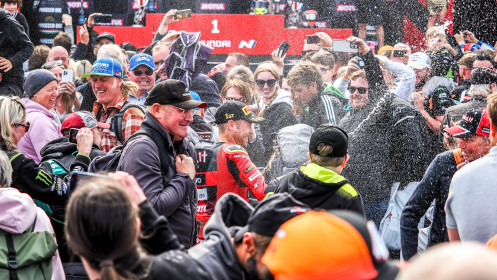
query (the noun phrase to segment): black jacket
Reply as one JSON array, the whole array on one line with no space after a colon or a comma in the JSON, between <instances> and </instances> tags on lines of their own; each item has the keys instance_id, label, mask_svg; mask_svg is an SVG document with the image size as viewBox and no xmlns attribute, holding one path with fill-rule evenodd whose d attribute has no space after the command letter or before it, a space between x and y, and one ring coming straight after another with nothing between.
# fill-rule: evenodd
<instances>
[{"instance_id":1,"label":"black jacket","mask_svg":"<svg viewBox=\"0 0 497 280\"><path fill-rule=\"evenodd\" d=\"M47 162L41 162L38 164L32 159L27 157L23 154L16 151L8 151L5 147L0 145L0 150L6 152L10 159L13 171L12 172L12 182L11 186L18 189L22 192L29 194L33 198L51 205L64 206L68 199L68 194L67 183L63 179L53 175L51 165ZM90 163L90 158L83 155L77 155L75 162L70 166L70 171L87 171Z\"/></svg>"},{"instance_id":2,"label":"black jacket","mask_svg":"<svg viewBox=\"0 0 497 280\"><path fill-rule=\"evenodd\" d=\"M296 170L271 182L271 184L276 184L277 186L275 193L287 192L296 199L304 203L312 208L331 210L336 209L346 209L354 211L364 216L364 210L361 197L357 192L348 182L345 178L328 169L326 169L315 164L307 164Z\"/></svg>"},{"instance_id":3,"label":"black jacket","mask_svg":"<svg viewBox=\"0 0 497 280\"><path fill-rule=\"evenodd\" d=\"M348 179L361 195L365 203L374 203L382 201L388 201L392 183L400 181L403 187L408 183L420 180L424 171L423 160L425 155L423 143L422 126L423 120L418 112L410 104L388 92L379 64L373 54L370 52L363 56L369 87L369 103L357 111L350 111L338 124L349 133L349 145L348 150L350 158L342 174Z\"/></svg>"},{"instance_id":4,"label":"black jacket","mask_svg":"<svg viewBox=\"0 0 497 280\"><path fill-rule=\"evenodd\" d=\"M29 27L26 20L25 16L21 13L17 13L16 17L15 18L19 23L20 24L22 25L27 36L29 37Z\"/></svg>"},{"instance_id":5,"label":"black jacket","mask_svg":"<svg viewBox=\"0 0 497 280\"><path fill-rule=\"evenodd\" d=\"M178 142L172 142L171 137L158 121L148 112L145 119L141 127L147 127L163 137L165 145L165 147L158 147L147 135L139 135L130 140L126 145L122 153L117 169L128 173L134 176L144 191L148 201L152 204L158 213L167 217L174 232L178 237L181 243L187 247L193 246L196 242L195 229L195 221L197 202L197 191L195 182L185 173L176 172L175 159L178 154L184 154L193 158L193 162L196 163L196 156L195 149L189 140L186 138ZM158 148L167 150L168 170L162 170Z\"/></svg>"},{"instance_id":6,"label":"black jacket","mask_svg":"<svg viewBox=\"0 0 497 280\"><path fill-rule=\"evenodd\" d=\"M432 246L444 242L449 241L446 227L445 212L444 208L447 198L451 181L454 174L457 170L457 166L454 156L453 151L447 151L438 155L429 166L423 178L406 204L401 217L401 242L403 258L408 261L412 256L417 255L418 241L418 224L420 220L424 215L433 201L435 199L435 206L432 224L429 236L428 246Z\"/></svg>"},{"instance_id":7,"label":"black jacket","mask_svg":"<svg viewBox=\"0 0 497 280\"><path fill-rule=\"evenodd\" d=\"M22 66L24 62L28 60L34 51L34 47L29 38L24 31L24 29L15 19L15 18L3 11L0 11L0 56L11 61L13 68L7 72L1 71L2 75L2 81L0 82L0 86L11 84L16 85L21 89L23 88L24 76L23 68Z\"/></svg>"},{"instance_id":8,"label":"black jacket","mask_svg":"<svg viewBox=\"0 0 497 280\"><path fill-rule=\"evenodd\" d=\"M345 114L343 106L337 97L331 92L325 93L320 93L309 101L309 103L303 106L302 110L302 114L301 118L300 123L306 124L312 127L316 128L323 124L332 124L336 125Z\"/></svg>"},{"instance_id":9,"label":"black jacket","mask_svg":"<svg viewBox=\"0 0 497 280\"><path fill-rule=\"evenodd\" d=\"M240 263L233 243L231 239L230 227L243 227L247 224L249 216L253 212L253 208L245 201L240 197L231 193L227 193L218 200L215 207L214 213L205 226L204 230L205 242L197 245L189 250L189 254L207 269L212 279L221 280L242 280L249 279L247 274Z\"/></svg>"},{"instance_id":10,"label":"black jacket","mask_svg":"<svg viewBox=\"0 0 497 280\"><path fill-rule=\"evenodd\" d=\"M193 279L204 280L211 279L206 270L195 260L185 252L183 250L184 247L180 244L176 235L174 234L168 221L165 217L159 216L147 200L139 205L140 219L142 223L141 228L142 238L139 239L142 246L150 255L140 255L135 259L129 261L129 267L131 271L139 275L144 273L148 273L147 279L151 280L158 279Z\"/></svg>"},{"instance_id":11,"label":"black jacket","mask_svg":"<svg viewBox=\"0 0 497 280\"><path fill-rule=\"evenodd\" d=\"M74 162L76 158L77 151L77 144L69 142L68 143L69 135L56 139L55 139L46 144L40 151L42 157L42 161L52 159L56 160L60 163L66 168L69 169ZM93 146L89 156L92 160L96 157L106 155L107 153L100 150L96 144L93 144Z\"/></svg>"}]
</instances>

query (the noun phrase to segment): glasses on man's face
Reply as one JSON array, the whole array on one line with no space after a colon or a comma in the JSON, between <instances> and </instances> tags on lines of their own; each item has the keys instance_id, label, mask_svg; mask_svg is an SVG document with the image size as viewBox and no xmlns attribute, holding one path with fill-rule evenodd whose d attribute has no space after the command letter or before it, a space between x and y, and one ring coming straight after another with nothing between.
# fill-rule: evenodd
<instances>
[{"instance_id":1,"label":"glasses on man's face","mask_svg":"<svg viewBox=\"0 0 497 280\"><path fill-rule=\"evenodd\" d=\"M257 79L256 82L257 86L262 88L266 84L269 86L267 87L271 87L275 86L276 82L276 79L271 79L267 80Z\"/></svg>"},{"instance_id":2,"label":"glasses on man's face","mask_svg":"<svg viewBox=\"0 0 497 280\"><path fill-rule=\"evenodd\" d=\"M154 71L152 69L148 69L144 71L140 70L133 70L133 74L136 76L141 76L144 72L146 76L150 76L153 75Z\"/></svg>"},{"instance_id":3,"label":"glasses on man's face","mask_svg":"<svg viewBox=\"0 0 497 280\"><path fill-rule=\"evenodd\" d=\"M234 97L226 97L226 100L229 101L240 101L238 102L246 103L246 99L243 97L236 98Z\"/></svg>"},{"instance_id":4,"label":"glasses on man's face","mask_svg":"<svg viewBox=\"0 0 497 280\"><path fill-rule=\"evenodd\" d=\"M18 123L14 123L14 127L16 127L16 128L20 126L24 128L25 132L27 132L29 130L30 124L28 121L26 124Z\"/></svg>"},{"instance_id":5,"label":"glasses on man's face","mask_svg":"<svg viewBox=\"0 0 497 280\"><path fill-rule=\"evenodd\" d=\"M187 117L189 116L193 117L193 116L195 113L195 109L185 109L177 107L173 105L168 105L175 108L179 111L181 112L182 116L186 118Z\"/></svg>"},{"instance_id":6,"label":"glasses on man's face","mask_svg":"<svg viewBox=\"0 0 497 280\"><path fill-rule=\"evenodd\" d=\"M63 64L62 60L57 60L53 62L48 62L43 65L42 68L45 69L49 70L50 69L57 66L63 66Z\"/></svg>"},{"instance_id":7,"label":"glasses on man's face","mask_svg":"<svg viewBox=\"0 0 497 280\"><path fill-rule=\"evenodd\" d=\"M348 88L350 93L353 94L357 91L356 90L360 93L358 94L365 94L367 92L368 88L362 87L354 87L352 86Z\"/></svg>"},{"instance_id":8,"label":"glasses on man's face","mask_svg":"<svg viewBox=\"0 0 497 280\"><path fill-rule=\"evenodd\" d=\"M320 70L323 74L324 73L328 71L332 69L327 68L320 68Z\"/></svg>"}]
</instances>

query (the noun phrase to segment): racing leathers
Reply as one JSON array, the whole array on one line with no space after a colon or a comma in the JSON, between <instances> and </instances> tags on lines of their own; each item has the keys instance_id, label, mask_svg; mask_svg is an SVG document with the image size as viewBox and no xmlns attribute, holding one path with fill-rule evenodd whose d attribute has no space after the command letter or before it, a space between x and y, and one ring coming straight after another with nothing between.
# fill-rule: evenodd
<instances>
[{"instance_id":1,"label":"racing leathers","mask_svg":"<svg viewBox=\"0 0 497 280\"><path fill-rule=\"evenodd\" d=\"M203 229L213 212L217 200L226 193L235 193L247 201L254 197L258 200L262 200L265 196L266 183L262 174L253 163L245 149L239 145L231 142L219 143L213 146L205 145L196 146L197 154L197 161L198 167L196 177L198 197L197 218L197 243L204 241Z\"/></svg>"}]
</instances>

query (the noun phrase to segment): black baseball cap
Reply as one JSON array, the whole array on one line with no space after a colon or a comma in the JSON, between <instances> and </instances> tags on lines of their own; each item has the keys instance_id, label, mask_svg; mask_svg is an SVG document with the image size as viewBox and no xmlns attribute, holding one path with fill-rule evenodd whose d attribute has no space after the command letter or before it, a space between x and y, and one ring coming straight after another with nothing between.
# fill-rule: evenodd
<instances>
[{"instance_id":1,"label":"black baseball cap","mask_svg":"<svg viewBox=\"0 0 497 280\"><path fill-rule=\"evenodd\" d=\"M156 103L163 105L172 105L184 109L204 108L208 105L204 102L193 100L191 95L186 89L186 85L182 82L178 80L171 79L167 79L167 80L160 82L153 87L146 99L145 104L146 106L150 106Z\"/></svg>"},{"instance_id":2,"label":"black baseball cap","mask_svg":"<svg viewBox=\"0 0 497 280\"><path fill-rule=\"evenodd\" d=\"M115 44L115 35L111 33L107 32L104 32L102 33L97 36L97 42L99 42L101 38L106 38L110 40Z\"/></svg>"},{"instance_id":3,"label":"black baseball cap","mask_svg":"<svg viewBox=\"0 0 497 280\"><path fill-rule=\"evenodd\" d=\"M297 200L287 193L279 193L277 194L273 194L268 197L259 203L248 219L247 225L241 230L237 231L234 236L235 242L240 242L246 232L254 232L258 234L270 237L274 236L280 226L290 219L301 214L311 210L309 206Z\"/></svg>"},{"instance_id":4,"label":"black baseball cap","mask_svg":"<svg viewBox=\"0 0 497 280\"><path fill-rule=\"evenodd\" d=\"M319 155L317 148L318 144L323 143L333 146L332 152L324 157L343 157L347 155L348 143L348 136L346 132L342 129L336 126L332 125L322 125L314 131L311 137L309 145L309 150L312 154Z\"/></svg>"},{"instance_id":5,"label":"black baseball cap","mask_svg":"<svg viewBox=\"0 0 497 280\"><path fill-rule=\"evenodd\" d=\"M485 108L480 109L470 109L462 118L462 119L458 125L447 128L444 130L448 133L453 137L462 138L470 137L480 135L478 136L490 137L490 118Z\"/></svg>"},{"instance_id":6,"label":"black baseball cap","mask_svg":"<svg viewBox=\"0 0 497 280\"><path fill-rule=\"evenodd\" d=\"M474 69L471 73L471 84L474 85L490 84L495 83L497 82L497 73L495 72L490 68L479 67Z\"/></svg>"},{"instance_id":7,"label":"black baseball cap","mask_svg":"<svg viewBox=\"0 0 497 280\"><path fill-rule=\"evenodd\" d=\"M264 119L256 116L252 113L250 108L244 103L237 101L228 101L221 105L217 110L215 114L215 124L222 124L226 123L230 120L245 120L252 123L257 123L263 121Z\"/></svg>"}]
</instances>

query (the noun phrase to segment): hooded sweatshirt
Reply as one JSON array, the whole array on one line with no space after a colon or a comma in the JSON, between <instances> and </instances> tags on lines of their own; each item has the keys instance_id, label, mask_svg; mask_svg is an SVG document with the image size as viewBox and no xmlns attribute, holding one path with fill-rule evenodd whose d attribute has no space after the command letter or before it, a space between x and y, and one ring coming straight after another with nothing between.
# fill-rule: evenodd
<instances>
[{"instance_id":1,"label":"hooded sweatshirt","mask_svg":"<svg viewBox=\"0 0 497 280\"><path fill-rule=\"evenodd\" d=\"M42 157L40 153L41 149L49 142L63 136L60 131L60 123L53 113L38 103L27 98L22 99L22 100L26 108L27 114L27 120L30 124L29 130L19 142L18 147L19 150L28 157L33 159L36 163L40 162Z\"/></svg>"},{"instance_id":2,"label":"hooded sweatshirt","mask_svg":"<svg viewBox=\"0 0 497 280\"><path fill-rule=\"evenodd\" d=\"M308 205L312 208L317 208L329 210L338 209L346 209L354 211L364 216L363 202L360 195L348 182L348 180L331 170L313 163L309 163L303 165L298 169L290 173L275 180L271 184L276 184L276 193L281 193L286 192L296 199Z\"/></svg>"},{"instance_id":3,"label":"hooded sweatshirt","mask_svg":"<svg viewBox=\"0 0 497 280\"><path fill-rule=\"evenodd\" d=\"M243 227L247 224L249 216L253 212L253 208L244 200L236 194L227 193L218 200L215 207L214 213L205 226L204 230L204 234L206 241L191 248L188 253L205 267L213 279L231 280L244 280L249 278L239 261L238 256L231 238L230 227Z\"/></svg>"},{"instance_id":4,"label":"hooded sweatshirt","mask_svg":"<svg viewBox=\"0 0 497 280\"><path fill-rule=\"evenodd\" d=\"M0 201L2 201L2 211L0 211L0 229L13 234L19 234L24 232L27 230L34 224L33 232L47 231L54 233L49 219L43 210L37 207L31 198L31 197L26 194L20 193L16 188L0 188ZM58 250L52 259L52 279L65 279L63 268L60 260Z\"/></svg>"}]
</instances>

